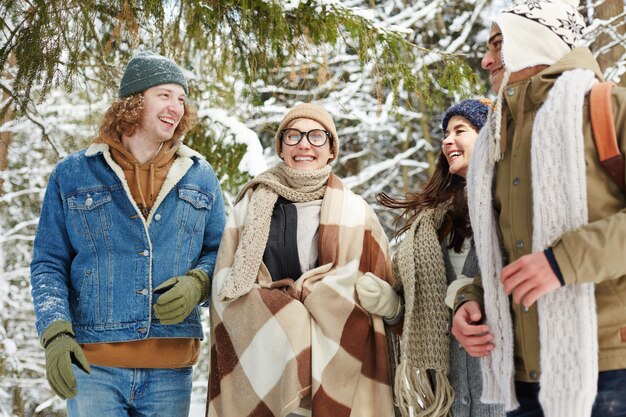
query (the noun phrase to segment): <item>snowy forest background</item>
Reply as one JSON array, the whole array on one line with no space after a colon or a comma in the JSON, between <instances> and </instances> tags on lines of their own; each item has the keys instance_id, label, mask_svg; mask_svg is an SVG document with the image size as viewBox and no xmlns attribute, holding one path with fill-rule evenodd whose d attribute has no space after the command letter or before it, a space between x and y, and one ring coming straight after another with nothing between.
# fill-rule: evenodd
<instances>
[{"instance_id":1,"label":"snowy forest background","mask_svg":"<svg viewBox=\"0 0 626 417\"><path fill-rule=\"evenodd\" d=\"M204 154L218 172L229 208L241 184L276 162L272 137L285 111L299 101L320 101L333 115L341 142L341 152L334 169L352 189L373 204L391 239L394 235L396 213L380 208L374 198L381 190L396 197L418 189L429 174L441 141L440 117L447 106L462 98L489 95L485 74L479 68L492 15L510 3L502 0L221 0L0 0L0 266L0 416L64 416L65 404L51 393L45 378L44 356L35 331L29 284L29 264L44 191L52 168L64 156L86 146L95 134L103 112L116 96L117 86L126 62L138 50L151 49L173 58L187 71L191 90L190 97L198 109L200 122L184 141ZM623 0L583 0L580 9L589 24L584 41L599 59L606 78L626 85L626 20ZM208 365L208 346L205 342L200 363L195 367L193 415L203 415Z\"/></svg>"}]
</instances>

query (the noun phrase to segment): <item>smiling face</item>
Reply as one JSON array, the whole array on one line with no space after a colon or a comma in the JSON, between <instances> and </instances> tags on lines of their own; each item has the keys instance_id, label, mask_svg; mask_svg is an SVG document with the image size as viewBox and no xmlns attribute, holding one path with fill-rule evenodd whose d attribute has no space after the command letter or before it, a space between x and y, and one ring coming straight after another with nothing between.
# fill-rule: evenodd
<instances>
[{"instance_id":1,"label":"smiling face","mask_svg":"<svg viewBox=\"0 0 626 417\"><path fill-rule=\"evenodd\" d=\"M497 25L493 24L491 28L487 45L487 51L481 61L481 67L485 70L489 72L493 91L497 94L501 86L504 70L502 58L502 34L499 27Z\"/></svg>"},{"instance_id":2,"label":"smiling face","mask_svg":"<svg viewBox=\"0 0 626 417\"><path fill-rule=\"evenodd\" d=\"M442 150L449 165L449 172L465 178L467 173L472 152L478 133L470 122L462 116L456 115L449 119L445 132L445 137L442 144Z\"/></svg>"},{"instance_id":3,"label":"smiling face","mask_svg":"<svg viewBox=\"0 0 626 417\"><path fill-rule=\"evenodd\" d=\"M143 92L144 98L143 108L141 122L134 134L143 136L153 142L163 142L172 138L174 134L175 130L184 114L184 105L186 96L183 87L177 84L163 84L148 89Z\"/></svg>"},{"instance_id":4,"label":"smiling face","mask_svg":"<svg viewBox=\"0 0 626 417\"><path fill-rule=\"evenodd\" d=\"M481 61L481 66L484 70L489 71L492 89L497 95L501 87L507 87L501 85L503 80L505 69L502 58L503 35L500 28L496 24L492 24L487 45L487 51ZM536 65L513 72L509 75L507 85L511 85L532 77L548 67L548 65Z\"/></svg>"},{"instance_id":5,"label":"smiling face","mask_svg":"<svg viewBox=\"0 0 626 417\"><path fill-rule=\"evenodd\" d=\"M290 146L282 142L282 149L279 155L290 168L301 170L315 170L323 168L333 156L330 143L331 139L327 140L323 146L317 147L310 144L306 137L303 137L297 145ZM300 118L293 121L288 127L304 132L316 129L320 129L325 130L324 126L315 120Z\"/></svg>"}]
</instances>

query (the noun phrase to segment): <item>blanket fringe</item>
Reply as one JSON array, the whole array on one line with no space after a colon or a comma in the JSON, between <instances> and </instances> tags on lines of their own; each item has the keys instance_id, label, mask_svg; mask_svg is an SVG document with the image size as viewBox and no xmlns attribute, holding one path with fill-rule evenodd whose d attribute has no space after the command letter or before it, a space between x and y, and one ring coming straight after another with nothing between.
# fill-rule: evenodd
<instances>
[{"instance_id":1,"label":"blanket fringe","mask_svg":"<svg viewBox=\"0 0 626 417\"><path fill-rule=\"evenodd\" d=\"M434 391L426 369L420 369L410 368L406 361L402 361L396 370L394 388L394 392L399 409L402 417L445 417L450 415L450 411L454 398L454 391L447 378L441 371L437 371L431 370L434 380Z\"/></svg>"}]
</instances>

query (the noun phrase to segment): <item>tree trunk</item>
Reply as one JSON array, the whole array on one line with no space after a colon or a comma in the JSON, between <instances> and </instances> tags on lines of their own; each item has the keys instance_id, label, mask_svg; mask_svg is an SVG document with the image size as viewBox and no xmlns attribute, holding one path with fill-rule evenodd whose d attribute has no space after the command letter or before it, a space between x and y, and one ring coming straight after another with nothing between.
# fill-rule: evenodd
<instances>
[{"instance_id":1,"label":"tree trunk","mask_svg":"<svg viewBox=\"0 0 626 417\"><path fill-rule=\"evenodd\" d=\"M415 192L411 188L411 181L409 175L409 167L405 166L401 166L402 186L402 195L406 195L409 192ZM402 143L401 151L404 152L408 150L411 143L412 129L410 124L407 129L406 135L404 140Z\"/></svg>"},{"instance_id":2,"label":"tree trunk","mask_svg":"<svg viewBox=\"0 0 626 417\"><path fill-rule=\"evenodd\" d=\"M596 19L608 20L624 12L624 0L606 0L596 7L594 12ZM608 68L613 67L621 60L625 50L623 44L619 44L612 47L607 51L598 56L598 62L603 73ZM614 38L606 32L600 34L596 40L592 45L592 49L596 51L606 45L614 41ZM620 35L626 34L626 19L620 19L613 23L614 30ZM626 86L626 77L622 77L619 85Z\"/></svg>"},{"instance_id":3,"label":"tree trunk","mask_svg":"<svg viewBox=\"0 0 626 417\"><path fill-rule=\"evenodd\" d=\"M13 415L19 417L23 417L25 414L24 401L21 394L22 392L20 387L16 386L13 391Z\"/></svg>"},{"instance_id":4,"label":"tree trunk","mask_svg":"<svg viewBox=\"0 0 626 417\"><path fill-rule=\"evenodd\" d=\"M431 146L433 150L431 151L427 151L426 155L428 164L428 178L432 177L435 171L436 156L437 150L430 131L430 114L429 110L423 100L419 100L420 105L419 108L422 115L420 119L420 126L425 139Z\"/></svg>"},{"instance_id":5,"label":"tree trunk","mask_svg":"<svg viewBox=\"0 0 626 417\"><path fill-rule=\"evenodd\" d=\"M13 135L9 132L0 132L0 172L5 171L8 166L8 149ZM0 117L0 126L1 126L13 119L13 106L9 105L3 117ZM8 69L14 68L16 63L14 54L12 52L8 59ZM3 90L2 93L2 103L6 102L10 98L10 94ZM2 178L0 178L0 195L4 195L4 182ZM11 77L10 73L6 76Z\"/></svg>"}]
</instances>

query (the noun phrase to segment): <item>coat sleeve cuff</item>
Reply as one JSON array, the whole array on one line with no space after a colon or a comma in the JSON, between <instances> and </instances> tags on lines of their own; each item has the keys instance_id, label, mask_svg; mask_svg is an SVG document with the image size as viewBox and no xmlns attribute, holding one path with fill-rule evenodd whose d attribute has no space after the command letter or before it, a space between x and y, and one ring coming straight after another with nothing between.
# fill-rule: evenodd
<instances>
[{"instance_id":1,"label":"coat sleeve cuff","mask_svg":"<svg viewBox=\"0 0 626 417\"><path fill-rule=\"evenodd\" d=\"M200 285L201 292L200 299L198 303L203 306L208 306L208 302L210 298L211 280L207 273L203 269L196 268L188 271L186 275L190 276L197 280Z\"/></svg>"},{"instance_id":2,"label":"coat sleeve cuff","mask_svg":"<svg viewBox=\"0 0 626 417\"><path fill-rule=\"evenodd\" d=\"M453 311L452 315L454 315L460 306L466 302L471 301L476 301L480 306L482 311L484 307L483 289L474 282L470 284L464 286L458 290L454 303Z\"/></svg>"},{"instance_id":3,"label":"coat sleeve cuff","mask_svg":"<svg viewBox=\"0 0 626 417\"><path fill-rule=\"evenodd\" d=\"M56 338L61 335L68 335L74 338L74 334L72 324L66 321L61 320L57 320L52 322L45 330L42 335L40 339L41 347L45 348Z\"/></svg>"},{"instance_id":4,"label":"coat sleeve cuff","mask_svg":"<svg viewBox=\"0 0 626 417\"><path fill-rule=\"evenodd\" d=\"M559 266L557 261L556 261L555 257L551 248L548 248L543 251L549 263L551 268L559 280L562 287L563 286L565 285L565 282Z\"/></svg>"},{"instance_id":5,"label":"coat sleeve cuff","mask_svg":"<svg viewBox=\"0 0 626 417\"><path fill-rule=\"evenodd\" d=\"M404 305L404 301L402 297L399 297L399 300L398 307L394 316L390 318L383 317L383 322L389 326L393 326L396 325L402 321L404 317L405 310Z\"/></svg>"},{"instance_id":6,"label":"coat sleeve cuff","mask_svg":"<svg viewBox=\"0 0 626 417\"><path fill-rule=\"evenodd\" d=\"M562 283L566 285L578 283L577 275L573 265L572 264L566 250L564 246L563 240L560 239L550 248L556 262L560 271L562 279Z\"/></svg>"},{"instance_id":7,"label":"coat sleeve cuff","mask_svg":"<svg viewBox=\"0 0 626 417\"><path fill-rule=\"evenodd\" d=\"M465 276L461 274L453 281L449 284L447 290L445 298L445 303L450 309L454 308L455 301L457 297L458 291L464 287L464 286L469 285L473 282L473 279Z\"/></svg>"}]
</instances>

